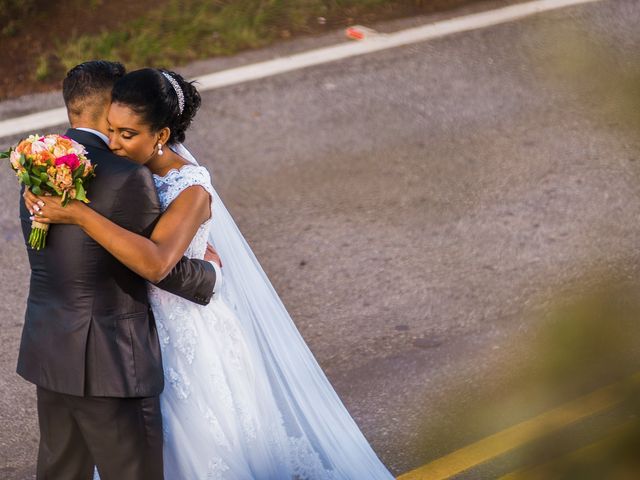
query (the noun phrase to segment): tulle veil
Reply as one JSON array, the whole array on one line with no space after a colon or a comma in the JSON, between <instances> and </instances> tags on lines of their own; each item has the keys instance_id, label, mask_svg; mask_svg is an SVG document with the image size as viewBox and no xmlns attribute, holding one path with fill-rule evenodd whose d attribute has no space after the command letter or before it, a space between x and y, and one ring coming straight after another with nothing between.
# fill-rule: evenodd
<instances>
[{"instance_id":1,"label":"tulle veil","mask_svg":"<svg viewBox=\"0 0 640 480\"><path fill-rule=\"evenodd\" d=\"M209 240L222 258L224 275L221 290L218 294L234 309L246 329L251 331L258 346L270 383L283 414L286 429L290 432L306 435L324 463L334 471L335 478L357 480L364 479L373 480L394 478L378 458L345 407L312 354L252 251L219 196L214 189L213 200L213 217ZM196 159L182 144L173 147L178 154L193 164L198 165Z\"/></svg>"}]
</instances>

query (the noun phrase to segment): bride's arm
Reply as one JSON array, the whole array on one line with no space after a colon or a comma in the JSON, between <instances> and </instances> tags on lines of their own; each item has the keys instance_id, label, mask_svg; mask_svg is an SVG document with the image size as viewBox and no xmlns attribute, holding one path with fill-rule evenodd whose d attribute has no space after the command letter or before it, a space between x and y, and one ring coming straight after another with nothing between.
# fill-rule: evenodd
<instances>
[{"instance_id":1,"label":"bride's arm","mask_svg":"<svg viewBox=\"0 0 640 480\"><path fill-rule=\"evenodd\" d=\"M131 232L119 226L81 202L71 200L66 207L61 207L60 197L30 197L31 201L26 205L35 212L34 220L43 223L61 223L78 225L92 238L122 263L135 272L152 283L157 283L165 277L182 257L201 224L210 217L210 196L203 187L195 185L184 189L160 218L149 238Z\"/></svg>"}]
</instances>

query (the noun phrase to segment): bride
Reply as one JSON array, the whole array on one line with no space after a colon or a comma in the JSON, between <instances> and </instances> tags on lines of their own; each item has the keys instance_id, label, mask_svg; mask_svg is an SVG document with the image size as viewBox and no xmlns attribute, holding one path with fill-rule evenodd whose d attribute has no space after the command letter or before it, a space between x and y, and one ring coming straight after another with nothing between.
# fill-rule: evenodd
<instances>
[{"instance_id":1,"label":"bride","mask_svg":"<svg viewBox=\"0 0 640 480\"><path fill-rule=\"evenodd\" d=\"M149 285L149 297L157 325L163 359L166 388L160 397L164 432L164 469L167 480L224 479L234 480L267 479L393 479L377 457L340 400L305 343L247 243L212 186L207 169L201 167L181 143L201 102L196 87L172 71L144 69L128 73L115 84L109 113L110 149L152 170L163 213L149 239L123 229L80 202L72 201L62 209L58 198L27 196L28 208L44 204L37 212L39 222L76 224L126 266L153 283L163 278L183 255L203 259L209 240L225 262L222 286L209 305L203 307Z\"/></svg>"}]
</instances>

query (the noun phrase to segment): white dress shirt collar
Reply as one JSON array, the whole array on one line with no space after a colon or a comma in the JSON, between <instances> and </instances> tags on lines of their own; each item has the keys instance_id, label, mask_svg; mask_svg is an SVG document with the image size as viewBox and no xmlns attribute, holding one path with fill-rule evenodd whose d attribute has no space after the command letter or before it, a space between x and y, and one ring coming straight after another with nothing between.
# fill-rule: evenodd
<instances>
[{"instance_id":1,"label":"white dress shirt collar","mask_svg":"<svg viewBox=\"0 0 640 480\"><path fill-rule=\"evenodd\" d=\"M88 132L93 134L97 136L108 146L109 144L109 138L103 133L99 131L89 128L79 127L75 130L80 130Z\"/></svg>"}]
</instances>

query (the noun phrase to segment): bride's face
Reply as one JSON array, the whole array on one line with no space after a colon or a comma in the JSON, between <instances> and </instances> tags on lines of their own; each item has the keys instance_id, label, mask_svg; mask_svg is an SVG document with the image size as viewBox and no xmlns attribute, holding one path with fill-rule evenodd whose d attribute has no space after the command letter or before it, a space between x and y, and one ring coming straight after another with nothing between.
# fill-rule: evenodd
<instances>
[{"instance_id":1,"label":"bride's face","mask_svg":"<svg viewBox=\"0 0 640 480\"><path fill-rule=\"evenodd\" d=\"M125 156L138 163L145 164L156 155L156 148L158 141L158 134L151 131L150 126L144 122L142 116L129 107L125 105L117 103L112 103L110 107L108 115L110 148L114 153L120 156Z\"/></svg>"}]
</instances>

